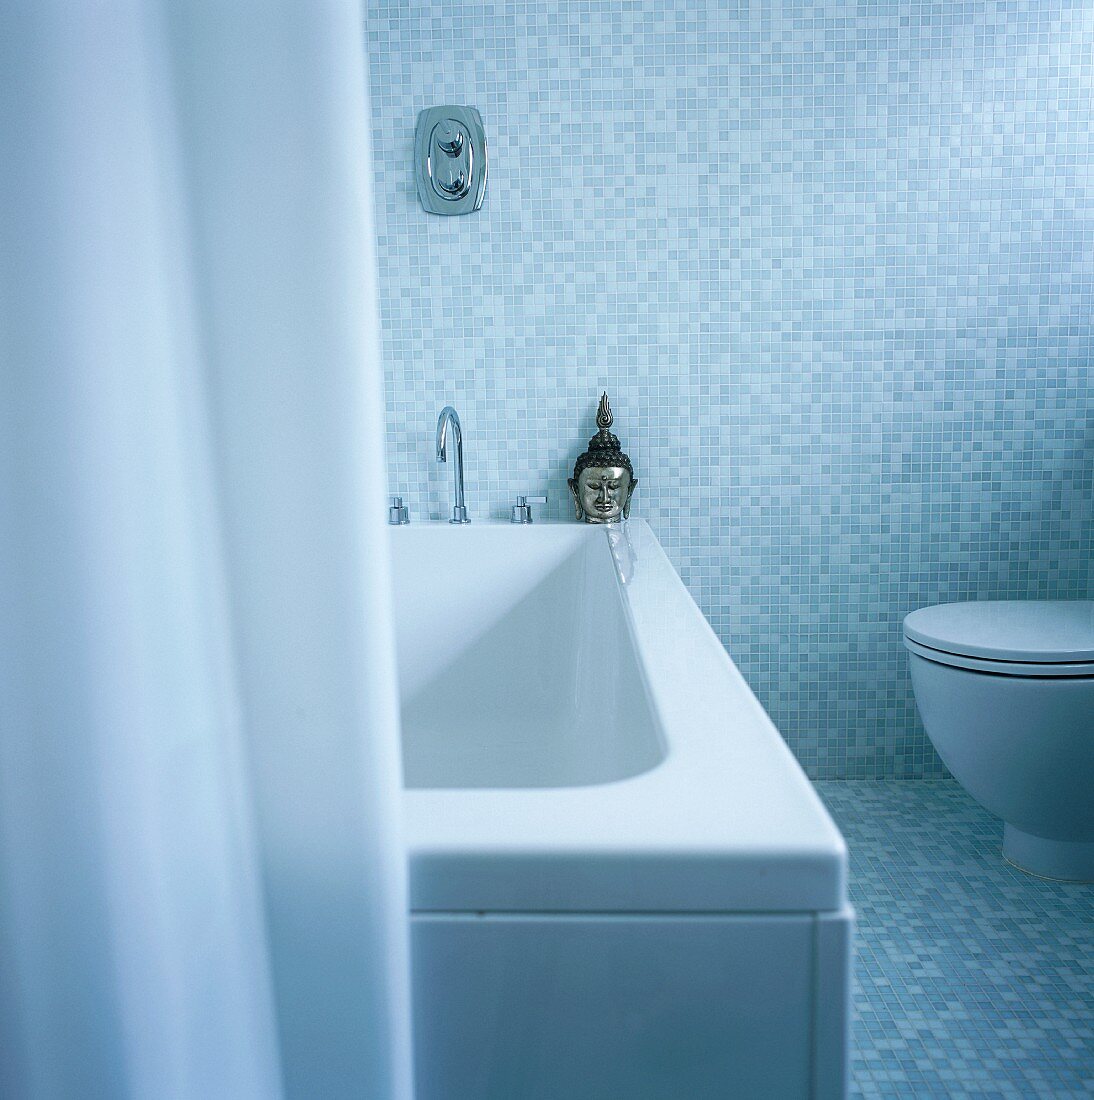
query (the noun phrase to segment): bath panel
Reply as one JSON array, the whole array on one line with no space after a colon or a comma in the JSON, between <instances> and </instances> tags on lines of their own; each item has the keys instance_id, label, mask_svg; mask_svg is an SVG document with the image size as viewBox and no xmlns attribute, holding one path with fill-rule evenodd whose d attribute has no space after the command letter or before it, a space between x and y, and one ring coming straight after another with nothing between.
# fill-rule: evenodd
<instances>
[{"instance_id":1,"label":"bath panel","mask_svg":"<svg viewBox=\"0 0 1094 1100\"><path fill-rule=\"evenodd\" d=\"M453 1097L589 1100L622 1097L634 1100L725 1100L726 1096L795 1098L811 1096L812 918L803 916L435 915L417 915L412 924L415 977L418 1100L446 1100Z\"/></svg>"}]
</instances>

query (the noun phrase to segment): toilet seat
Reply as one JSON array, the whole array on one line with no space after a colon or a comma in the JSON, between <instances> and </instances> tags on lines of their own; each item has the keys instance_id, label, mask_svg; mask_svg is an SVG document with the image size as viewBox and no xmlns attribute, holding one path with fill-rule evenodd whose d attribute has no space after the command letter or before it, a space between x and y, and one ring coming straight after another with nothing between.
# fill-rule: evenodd
<instances>
[{"instance_id":1,"label":"toilet seat","mask_svg":"<svg viewBox=\"0 0 1094 1100\"><path fill-rule=\"evenodd\" d=\"M938 605L913 611L904 620L904 645L912 652L936 663L999 675L1047 677L1094 677L1094 600L1069 601L979 601Z\"/></svg>"},{"instance_id":2,"label":"toilet seat","mask_svg":"<svg viewBox=\"0 0 1094 1100\"><path fill-rule=\"evenodd\" d=\"M913 641L905 634L904 644L909 651L937 663L970 670L1001 675L1050 678L1055 677L1094 677L1094 662L1025 662L992 660L936 650Z\"/></svg>"}]
</instances>

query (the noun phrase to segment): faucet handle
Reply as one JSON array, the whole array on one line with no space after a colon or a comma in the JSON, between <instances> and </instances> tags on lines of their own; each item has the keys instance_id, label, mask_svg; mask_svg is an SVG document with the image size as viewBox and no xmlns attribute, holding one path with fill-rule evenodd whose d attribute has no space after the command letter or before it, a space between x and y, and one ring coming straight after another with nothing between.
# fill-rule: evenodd
<instances>
[{"instance_id":1,"label":"faucet handle","mask_svg":"<svg viewBox=\"0 0 1094 1100\"><path fill-rule=\"evenodd\" d=\"M409 510L403 503L401 496L393 496L390 498L389 517L388 521L390 525L404 525L409 524Z\"/></svg>"},{"instance_id":2,"label":"faucet handle","mask_svg":"<svg viewBox=\"0 0 1094 1100\"><path fill-rule=\"evenodd\" d=\"M532 503L544 504L548 502L547 494L537 496L519 495L516 504L511 507L511 523L518 524L529 524L533 522L531 507Z\"/></svg>"}]
</instances>

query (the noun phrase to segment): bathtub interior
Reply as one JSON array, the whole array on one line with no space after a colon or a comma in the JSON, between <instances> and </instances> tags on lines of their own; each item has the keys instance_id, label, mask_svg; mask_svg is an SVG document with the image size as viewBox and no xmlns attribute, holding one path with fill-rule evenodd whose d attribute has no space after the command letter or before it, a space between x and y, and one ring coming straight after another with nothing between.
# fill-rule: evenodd
<instances>
[{"instance_id":1,"label":"bathtub interior","mask_svg":"<svg viewBox=\"0 0 1094 1100\"><path fill-rule=\"evenodd\" d=\"M653 768L663 756L664 748L630 636L623 596L603 532L564 526L451 528L440 525L393 532L395 612L401 698L405 784L411 788L528 788L583 786L620 780Z\"/></svg>"}]
</instances>

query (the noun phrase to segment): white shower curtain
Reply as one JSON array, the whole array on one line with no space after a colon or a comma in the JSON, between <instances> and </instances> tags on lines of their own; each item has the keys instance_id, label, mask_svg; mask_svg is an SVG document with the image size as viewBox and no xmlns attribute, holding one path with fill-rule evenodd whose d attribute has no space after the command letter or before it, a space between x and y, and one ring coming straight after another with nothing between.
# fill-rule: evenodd
<instances>
[{"instance_id":1,"label":"white shower curtain","mask_svg":"<svg viewBox=\"0 0 1094 1100\"><path fill-rule=\"evenodd\" d=\"M39 0L6 7L0 31L0 1096L18 1098L410 1097L405 875L398 839L397 717L383 514L382 423L361 15L356 3L198 0Z\"/></svg>"}]
</instances>

